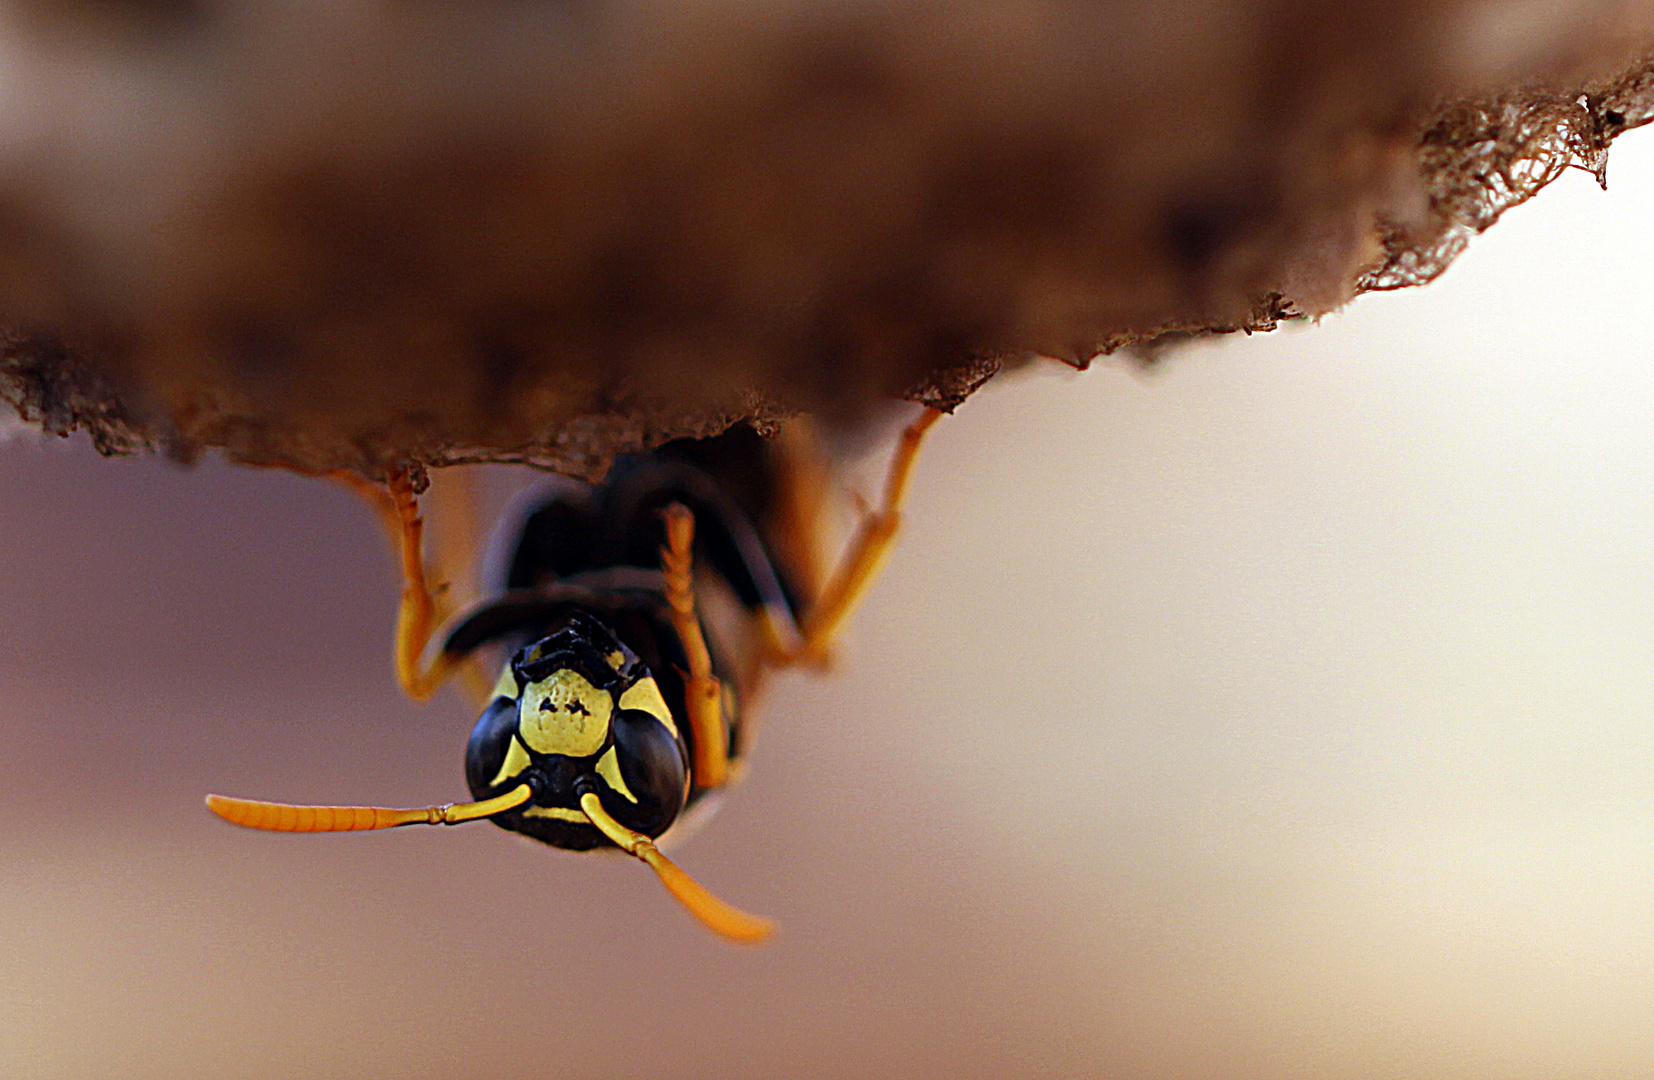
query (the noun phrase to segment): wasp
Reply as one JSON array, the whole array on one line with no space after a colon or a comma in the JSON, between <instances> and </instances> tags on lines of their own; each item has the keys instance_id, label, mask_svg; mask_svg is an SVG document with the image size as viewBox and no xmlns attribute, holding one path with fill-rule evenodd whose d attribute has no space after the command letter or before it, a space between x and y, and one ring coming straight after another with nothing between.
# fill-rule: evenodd
<instances>
[{"instance_id":1,"label":"wasp","mask_svg":"<svg viewBox=\"0 0 1654 1080\"><path fill-rule=\"evenodd\" d=\"M867 509L833 571L823 573L815 554L824 500L820 457L795 437L763 438L745 426L708 440L681 440L619 460L600 485L556 477L509 512L483 565L491 597L465 611L446 613L443 569L427 556L415 471L392 468L381 485L352 473L327 474L353 487L376 507L398 554L403 580L394 641L396 675L406 695L424 701L459 672L484 691L465 753L465 775L473 801L417 808L296 805L208 795L208 808L238 826L288 832L336 832L483 820L555 847L581 851L618 849L648 865L671 894L706 927L729 939L751 943L769 937L774 923L723 902L660 852L660 844L689 829L742 773L753 729L751 710L769 673L792 665L824 665L835 636L888 555L920 443L941 413L928 408L905 429L890 462L881 504ZM490 689L482 664L492 655L498 672Z\"/></svg>"}]
</instances>

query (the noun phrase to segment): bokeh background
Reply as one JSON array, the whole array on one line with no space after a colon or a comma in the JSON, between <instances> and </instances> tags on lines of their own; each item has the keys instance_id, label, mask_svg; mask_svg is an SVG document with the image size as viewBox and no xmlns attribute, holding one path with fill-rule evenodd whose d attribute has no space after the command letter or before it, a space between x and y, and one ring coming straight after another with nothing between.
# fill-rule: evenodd
<instances>
[{"instance_id":1,"label":"bokeh background","mask_svg":"<svg viewBox=\"0 0 1654 1080\"><path fill-rule=\"evenodd\" d=\"M98 459L84 443L11 434L0 462L0 1074L26 1078L1039 1077L1622 1077L1654 1073L1654 304L1654 139L1639 133L1616 145L1609 193L1573 174L1480 240L1439 283L1367 299L1316 327L1189 347L1147 373L1111 360L1080 376L1054 365L1001 381L937 430L921 464L906 538L851 630L836 674L781 679L768 707L752 774L680 860L718 892L783 924L772 946L736 949L705 935L635 863L551 853L488 827L320 837L264 836L223 826L200 807L205 790L293 800L420 804L462 797L461 751L471 720L456 696L415 707L397 696L387 662L395 578L372 519L346 492L278 473Z\"/></svg>"}]
</instances>

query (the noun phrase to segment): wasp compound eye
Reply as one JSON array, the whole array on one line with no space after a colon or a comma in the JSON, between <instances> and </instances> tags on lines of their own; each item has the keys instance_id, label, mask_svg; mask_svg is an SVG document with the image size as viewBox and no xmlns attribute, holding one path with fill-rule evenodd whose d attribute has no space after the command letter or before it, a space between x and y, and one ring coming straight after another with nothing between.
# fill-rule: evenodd
<instances>
[{"instance_id":1,"label":"wasp compound eye","mask_svg":"<svg viewBox=\"0 0 1654 1080\"><path fill-rule=\"evenodd\" d=\"M483 798L496 792L501 786L526 775L533 761L516 735L518 706L515 697L497 696L485 709L474 727L467 744L465 763L466 776L469 788L474 798Z\"/></svg>"},{"instance_id":2,"label":"wasp compound eye","mask_svg":"<svg viewBox=\"0 0 1654 1080\"><path fill-rule=\"evenodd\" d=\"M604 782L603 799L605 809L627 827L650 836L658 836L670 826L684 805L689 775L682 742L654 716L638 709L618 712L613 724L614 747L599 760L597 772Z\"/></svg>"}]
</instances>

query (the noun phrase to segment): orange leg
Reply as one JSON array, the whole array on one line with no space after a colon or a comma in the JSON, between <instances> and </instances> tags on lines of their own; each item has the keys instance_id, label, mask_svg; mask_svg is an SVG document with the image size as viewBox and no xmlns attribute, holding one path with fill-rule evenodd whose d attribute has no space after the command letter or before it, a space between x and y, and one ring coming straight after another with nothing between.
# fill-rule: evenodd
<instances>
[{"instance_id":1,"label":"orange leg","mask_svg":"<svg viewBox=\"0 0 1654 1080\"><path fill-rule=\"evenodd\" d=\"M477 522L477 496L468 467L447 467L431 475L429 488L422 497L425 510L438 525L434 538L426 536L427 550L435 553L425 559L427 589L434 602L433 626L442 626L456 614L472 606L479 598L476 575L477 557L476 542L480 532ZM470 655L455 661L455 678L465 694L479 710L491 700L495 672L486 671L479 656Z\"/></svg>"},{"instance_id":2,"label":"orange leg","mask_svg":"<svg viewBox=\"0 0 1654 1080\"><path fill-rule=\"evenodd\" d=\"M806 598L819 595L825 574L820 547L821 524L828 500L829 476L826 452L809 417L799 417L786 422L775 436L770 451L775 472L776 506L771 518L772 543L791 580Z\"/></svg>"},{"instance_id":3,"label":"orange leg","mask_svg":"<svg viewBox=\"0 0 1654 1080\"><path fill-rule=\"evenodd\" d=\"M692 770L696 787L717 789L728 781L728 749L722 710L722 687L712 672L711 660L696 610L693 580L693 556L694 518L691 510L675 502L663 510L668 543L661 548L661 559L672 623L684 649L689 666L686 689L688 720L695 737Z\"/></svg>"},{"instance_id":4,"label":"orange leg","mask_svg":"<svg viewBox=\"0 0 1654 1080\"><path fill-rule=\"evenodd\" d=\"M430 697L457 668L470 698L485 704L489 693L488 677L468 658L461 660L439 655L426 667L420 663L434 631L456 611L460 599L437 566L428 566L423 558L424 528L410 470L400 467L389 469L385 485L370 481L353 470L291 470L306 475L326 478L351 489L374 509L399 561L404 582L398 614L394 656L399 683L411 698L422 701ZM447 501L460 511L449 553L458 552L467 559L474 527L468 487Z\"/></svg>"},{"instance_id":5,"label":"orange leg","mask_svg":"<svg viewBox=\"0 0 1654 1080\"><path fill-rule=\"evenodd\" d=\"M890 551L900 527L901 509L923 437L944 413L928 408L904 430L890 466L882 506L876 511L865 514L838 567L810 607L801 626L801 641L795 650L778 658L782 663L805 662L824 667L836 635L867 590Z\"/></svg>"},{"instance_id":6,"label":"orange leg","mask_svg":"<svg viewBox=\"0 0 1654 1080\"><path fill-rule=\"evenodd\" d=\"M423 662L423 655L439 622L437 607L429 585L423 560L424 525L409 471L398 466L387 473L386 494L394 519L387 514L387 527L394 520L394 536L403 573L403 586L396 627L394 655L398 679L405 693L416 701L426 700L442 685L454 666L453 659L440 652L428 665Z\"/></svg>"}]
</instances>

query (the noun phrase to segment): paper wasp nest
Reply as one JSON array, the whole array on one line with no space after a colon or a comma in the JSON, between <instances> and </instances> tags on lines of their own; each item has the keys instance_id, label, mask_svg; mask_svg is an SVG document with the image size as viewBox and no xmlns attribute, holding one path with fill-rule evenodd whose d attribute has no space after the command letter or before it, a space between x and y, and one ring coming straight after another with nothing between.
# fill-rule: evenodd
<instances>
[{"instance_id":1,"label":"paper wasp nest","mask_svg":"<svg viewBox=\"0 0 1654 1080\"><path fill-rule=\"evenodd\" d=\"M1572 164L1602 172L1611 138L1654 117L1654 0L1537 2L1264 0L868 0L663 3L658 0L13 0L0 23L0 395L49 432L84 428L106 453L156 448L186 459L216 448L239 460L375 470L392 461L523 460L588 475L619 450L806 408L851 420L880 394L954 403L1000 366L1044 355L1082 364L1098 353L1326 312L1362 291L1428 281L1475 233Z\"/></svg>"}]
</instances>

